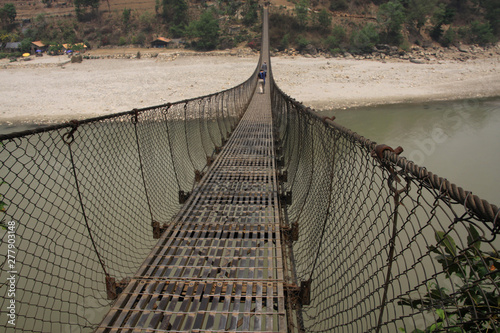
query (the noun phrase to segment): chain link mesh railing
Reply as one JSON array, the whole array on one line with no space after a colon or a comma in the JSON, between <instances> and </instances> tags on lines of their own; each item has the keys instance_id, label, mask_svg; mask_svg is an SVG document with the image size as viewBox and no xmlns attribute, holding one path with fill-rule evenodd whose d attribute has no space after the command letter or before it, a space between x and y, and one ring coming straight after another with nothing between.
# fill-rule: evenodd
<instances>
[{"instance_id":1,"label":"chain link mesh railing","mask_svg":"<svg viewBox=\"0 0 500 333\"><path fill-rule=\"evenodd\" d=\"M284 259L295 269L287 294L298 298L289 302L294 309L300 306L299 319L290 321L296 330L312 332L496 332L500 330L499 256L498 251L499 209L400 156L398 150L372 142L319 115L290 98L275 86L269 70L274 121L283 193L288 203L283 210L284 226L292 236L286 236L290 257ZM209 96L21 133L0 136L0 205L2 226L0 250L4 255L0 277L1 309L0 327L5 331L66 332L91 331L100 321L113 299L149 253L162 226L172 221L184 200L238 122L256 88L256 71L250 79L238 87Z\"/></svg>"},{"instance_id":2,"label":"chain link mesh railing","mask_svg":"<svg viewBox=\"0 0 500 333\"><path fill-rule=\"evenodd\" d=\"M82 332L91 331L99 323L116 294L147 256L156 242L153 235L175 217L185 196L189 193L235 127L250 101L256 86L256 72L248 80L235 88L199 98L107 116L19 133L0 136L0 160L1 242L0 249L2 255L0 281L1 331Z\"/></svg>"},{"instance_id":3,"label":"chain link mesh railing","mask_svg":"<svg viewBox=\"0 0 500 333\"><path fill-rule=\"evenodd\" d=\"M284 168L279 173L287 175L281 191L291 193L292 202L285 210L290 228L298 226L298 240L288 242L293 251L296 283L309 286L310 295L302 298L302 323L296 325L310 332L500 332L500 257L497 251L498 242L495 238L500 226L499 212L498 208L399 156L400 151L370 141L305 107L288 96L274 84L272 92L272 105L277 141L281 148Z\"/></svg>"}]
</instances>

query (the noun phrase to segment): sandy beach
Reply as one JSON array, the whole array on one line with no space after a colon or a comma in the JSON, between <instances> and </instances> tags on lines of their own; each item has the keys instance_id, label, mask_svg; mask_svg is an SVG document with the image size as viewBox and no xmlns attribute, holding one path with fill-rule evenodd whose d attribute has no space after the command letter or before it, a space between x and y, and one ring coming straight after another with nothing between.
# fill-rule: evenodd
<instances>
[{"instance_id":1,"label":"sandy beach","mask_svg":"<svg viewBox=\"0 0 500 333\"><path fill-rule=\"evenodd\" d=\"M129 59L86 59L81 63L70 63L67 56L48 56L10 63L5 59L0 61L0 123L33 122L59 122L74 119L80 119L182 100L212 93L232 87L244 81L254 72L259 56L248 52L243 55L195 55L170 53L153 58ZM279 56L271 59L274 77L279 87L295 99L318 110L341 108L366 105L496 96L500 95L500 57L499 54L478 59L465 61L443 60L420 64L399 60L361 60L341 58Z\"/></svg>"}]
</instances>

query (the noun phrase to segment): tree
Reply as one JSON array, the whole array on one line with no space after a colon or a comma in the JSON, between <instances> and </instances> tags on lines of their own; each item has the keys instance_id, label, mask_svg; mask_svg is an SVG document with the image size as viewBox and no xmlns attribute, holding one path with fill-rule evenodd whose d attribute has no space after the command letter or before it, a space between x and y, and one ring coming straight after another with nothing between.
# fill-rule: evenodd
<instances>
[{"instance_id":1,"label":"tree","mask_svg":"<svg viewBox=\"0 0 500 333\"><path fill-rule=\"evenodd\" d=\"M330 0L330 2L329 9L332 11L343 11L348 9L348 4L346 0Z\"/></svg>"},{"instance_id":2,"label":"tree","mask_svg":"<svg viewBox=\"0 0 500 333\"><path fill-rule=\"evenodd\" d=\"M432 18L433 23L433 27L430 33L430 35L434 40L439 41L443 34L443 30L442 26L444 25L451 24L455 16L456 12L453 8L447 6L441 3L435 10L434 14Z\"/></svg>"},{"instance_id":3,"label":"tree","mask_svg":"<svg viewBox=\"0 0 500 333\"><path fill-rule=\"evenodd\" d=\"M346 41L346 39L347 35L345 30L342 26L338 25L337 25L332 29L332 33L325 39L325 44L329 51L333 53L337 53L342 50L343 45Z\"/></svg>"},{"instance_id":4,"label":"tree","mask_svg":"<svg viewBox=\"0 0 500 333\"><path fill-rule=\"evenodd\" d=\"M478 44L483 45L491 44L497 41L496 37L494 35L489 22L482 23L475 19L471 24L469 29L467 33L469 42Z\"/></svg>"},{"instance_id":5,"label":"tree","mask_svg":"<svg viewBox=\"0 0 500 333\"><path fill-rule=\"evenodd\" d=\"M352 33L350 42L351 44L351 51L355 53L367 53L372 52L373 48L379 41L379 35L374 24L369 23L361 29Z\"/></svg>"},{"instance_id":6,"label":"tree","mask_svg":"<svg viewBox=\"0 0 500 333\"><path fill-rule=\"evenodd\" d=\"M183 35L189 19L188 14L188 6L186 0L163 0L163 17L170 27L170 30L174 37L179 37Z\"/></svg>"},{"instance_id":7,"label":"tree","mask_svg":"<svg viewBox=\"0 0 500 333\"><path fill-rule=\"evenodd\" d=\"M391 0L391 1L381 5L378 12L377 19L383 31L383 38L387 43L399 45L402 41L402 36L401 32L402 26L405 21L405 12L403 6L399 0Z\"/></svg>"},{"instance_id":8,"label":"tree","mask_svg":"<svg viewBox=\"0 0 500 333\"><path fill-rule=\"evenodd\" d=\"M485 12L485 17L489 22L491 26L491 28L494 34L499 35L500 35L500 1L496 0L486 0L484 4Z\"/></svg>"},{"instance_id":9,"label":"tree","mask_svg":"<svg viewBox=\"0 0 500 333\"><path fill-rule=\"evenodd\" d=\"M197 39L194 44L195 48L199 50L212 50L216 48L218 44L219 36L219 26L218 21L215 16L213 11L209 10L211 11L206 11L201 15L200 19L196 21L192 21L187 28L187 33L189 37Z\"/></svg>"},{"instance_id":10,"label":"tree","mask_svg":"<svg viewBox=\"0 0 500 333\"><path fill-rule=\"evenodd\" d=\"M123 24L127 27L130 22L131 14L131 9L124 8L122 15Z\"/></svg>"},{"instance_id":11,"label":"tree","mask_svg":"<svg viewBox=\"0 0 500 333\"><path fill-rule=\"evenodd\" d=\"M318 28L322 31L329 31L331 27L331 17L329 13L324 9L322 9L317 16L317 22Z\"/></svg>"},{"instance_id":12,"label":"tree","mask_svg":"<svg viewBox=\"0 0 500 333\"><path fill-rule=\"evenodd\" d=\"M428 0L424 1L418 0L409 0L408 4L407 15L407 19L411 26L419 33L420 33L422 27L424 26L428 19L428 17L432 15L436 7L436 0Z\"/></svg>"},{"instance_id":13,"label":"tree","mask_svg":"<svg viewBox=\"0 0 500 333\"><path fill-rule=\"evenodd\" d=\"M299 25L304 28L307 24L308 18L309 4L309 0L300 0L296 3L295 7L295 11Z\"/></svg>"},{"instance_id":14,"label":"tree","mask_svg":"<svg viewBox=\"0 0 500 333\"><path fill-rule=\"evenodd\" d=\"M237 12L241 6L241 3L237 1L231 0L219 0L219 5L221 8L222 12L226 15L232 16L232 17L236 16ZM251 3L255 3L256 5L256 0L254 0L246 2L246 4Z\"/></svg>"},{"instance_id":15,"label":"tree","mask_svg":"<svg viewBox=\"0 0 500 333\"><path fill-rule=\"evenodd\" d=\"M31 46L32 40L28 39L30 38L26 38L22 40L20 45L20 49L22 53L29 52L31 51Z\"/></svg>"},{"instance_id":16,"label":"tree","mask_svg":"<svg viewBox=\"0 0 500 333\"><path fill-rule=\"evenodd\" d=\"M90 16L97 16L100 0L74 0L75 12L79 21L80 20L81 21L85 19L88 13L86 11L87 8L90 8L91 12L90 11Z\"/></svg>"},{"instance_id":17,"label":"tree","mask_svg":"<svg viewBox=\"0 0 500 333\"><path fill-rule=\"evenodd\" d=\"M2 26L3 27L7 28L13 24L17 15L17 12L15 6L11 3L6 3L3 8L0 8L0 22Z\"/></svg>"},{"instance_id":18,"label":"tree","mask_svg":"<svg viewBox=\"0 0 500 333\"><path fill-rule=\"evenodd\" d=\"M243 18L243 22L246 26L250 26L256 23L258 19L258 4L256 0L251 0L247 2L246 3L244 9L245 14Z\"/></svg>"}]
</instances>

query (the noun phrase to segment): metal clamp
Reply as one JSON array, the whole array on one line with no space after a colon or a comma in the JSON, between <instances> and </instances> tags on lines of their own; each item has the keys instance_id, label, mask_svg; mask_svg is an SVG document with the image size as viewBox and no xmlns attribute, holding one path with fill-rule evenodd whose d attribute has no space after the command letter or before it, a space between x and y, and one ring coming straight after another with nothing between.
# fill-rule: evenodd
<instances>
[{"instance_id":1,"label":"metal clamp","mask_svg":"<svg viewBox=\"0 0 500 333\"><path fill-rule=\"evenodd\" d=\"M69 145L70 144L74 142L74 134L76 131L79 125L79 121L77 120L72 120L68 123L71 125L72 129L68 132L62 135L62 138L65 143Z\"/></svg>"}]
</instances>

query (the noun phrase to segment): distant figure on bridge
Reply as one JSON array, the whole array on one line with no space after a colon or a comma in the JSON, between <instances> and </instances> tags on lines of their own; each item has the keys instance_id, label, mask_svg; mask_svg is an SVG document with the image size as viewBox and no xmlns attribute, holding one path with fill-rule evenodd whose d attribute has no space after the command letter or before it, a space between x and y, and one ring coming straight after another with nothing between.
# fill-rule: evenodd
<instances>
[{"instance_id":1,"label":"distant figure on bridge","mask_svg":"<svg viewBox=\"0 0 500 333\"><path fill-rule=\"evenodd\" d=\"M261 67L261 68L267 75L267 63L265 62L264 61Z\"/></svg>"},{"instance_id":2,"label":"distant figure on bridge","mask_svg":"<svg viewBox=\"0 0 500 333\"><path fill-rule=\"evenodd\" d=\"M266 71L265 73L262 69L259 71L258 78L258 82L261 95L262 94L264 93L265 81L266 75Z\"/></svg>"}]
</instances>

